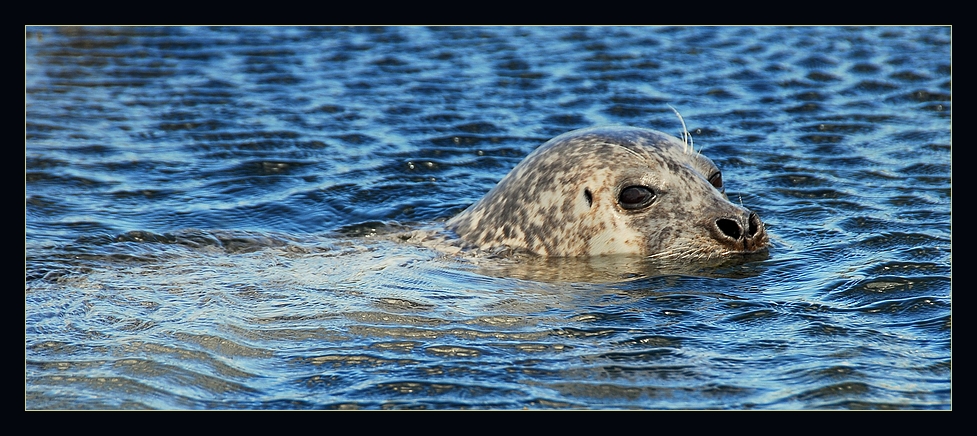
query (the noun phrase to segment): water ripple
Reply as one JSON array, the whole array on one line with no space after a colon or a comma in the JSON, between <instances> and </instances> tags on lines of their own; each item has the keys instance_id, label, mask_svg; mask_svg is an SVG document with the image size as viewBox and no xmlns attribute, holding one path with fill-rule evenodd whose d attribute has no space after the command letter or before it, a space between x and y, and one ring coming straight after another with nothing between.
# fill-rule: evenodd
<instances>
[{"instance_id":1,"label":"water ripple","mask_svg":"<svg viewBox=\"0 0 977 436\"><path fill-rule=\"evenodd\" d=\"M947 409L952 407L951 66L950 27L32 27L25 28L25 405L26 409ZM668 105L680 109L699 151L723 167L729 198L760 213L775 243L768 258L723 265L671 265L627 257L576 259L452 255L441 246L411 244L409 235L442 231L443 221L478 199L535 147L557 134L597 124L629 124L680 135L682 126Z\"/></svg>"}]
</instances>

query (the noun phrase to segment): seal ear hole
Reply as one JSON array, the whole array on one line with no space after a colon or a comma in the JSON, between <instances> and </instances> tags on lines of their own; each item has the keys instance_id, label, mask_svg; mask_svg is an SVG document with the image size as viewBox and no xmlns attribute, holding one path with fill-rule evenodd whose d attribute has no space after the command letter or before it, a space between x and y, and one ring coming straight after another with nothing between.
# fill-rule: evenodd
<instances>
[{"instance_id":1,"label":"seal ear hole","mask_svg":"<svg viewBox=\"0 0 977 436\"><path fill-rule=\"evenodd\" d=\"M591 208L593 201L593 196L590 190L585 188L584 192L584 196L587 202L589 208L590 206Z\"/></svg>"},{"instance_id":2,"label":"seal ear hole","mask_svg":"<svg viewBox=\"0 0 977 436\"><path fill-rule=\"evenodd\" d=\"M623 209L630 210L636 210L644 208L652 204L658 195L652 189L645 186L627 186L620 191L618 198L618 203Z\"/></svg>"},{"instance_id":3,"label":"seal ear hole","mask_svg":"<svg viewBox=\"0 0 977 436\"><path fill-rule=\"evenodd\" d=\"M708 180L715 188L721 192L725 192L724 191L723 181L721 172L717 172L710 176Z\"/></svg>"}]
</instances>

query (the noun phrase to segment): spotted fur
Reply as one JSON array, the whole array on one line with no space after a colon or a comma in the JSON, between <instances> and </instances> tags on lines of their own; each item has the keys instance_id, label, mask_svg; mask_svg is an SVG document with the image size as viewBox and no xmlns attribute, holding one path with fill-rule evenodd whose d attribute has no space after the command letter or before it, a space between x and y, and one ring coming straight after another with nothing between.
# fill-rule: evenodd
<instances>
[{"instance_id":1,"label":"spotted fur","mask_svg":"<svg viewBox=\"0 0 977 436\"><path fill-rule=\"evenodd\" d=\"M573 131L553 138L531 153L481 199L448 222L447 226L466 242L484 250L507 248L523 250L545 256L583 256L624 253L672 259L715 258L741 253L761 252L767 249L768 239L763 224L757 215L729 201L720 186L713 186L709 179L720 171L709 158L689 151L687 143L655 130L627 127L598 127ZM649 206L634 210L623 208L619 198L622 190L630 186L648 187L656 196Z\"/></svg>"}]
</instances>

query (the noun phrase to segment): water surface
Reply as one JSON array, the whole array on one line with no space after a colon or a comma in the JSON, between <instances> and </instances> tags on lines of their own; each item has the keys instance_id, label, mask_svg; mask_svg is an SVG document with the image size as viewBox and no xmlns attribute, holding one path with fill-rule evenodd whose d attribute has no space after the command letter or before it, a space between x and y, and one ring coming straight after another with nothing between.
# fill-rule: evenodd
<instances>
[{"instance_id":1,"label":"water surface","mask_svg":"<svg viewBox=\"0 0 977 436\"><path fill-rule=\"evenodd\" d=\"M951 96L950 29L945 27L436 27L271 27L28 27L25 36L25 408L36 409L947 409L951 408ZM767 259L715 267L665 271L628 256L584 260L466 258L389 237L402 230L433 229L480 197L537 145L562 132L604 123L648 127L679 135L681 127L668 105L680 109L699 148L723 169L729 198L759 213L776 242Z\"/></svg>"}]
</instances>

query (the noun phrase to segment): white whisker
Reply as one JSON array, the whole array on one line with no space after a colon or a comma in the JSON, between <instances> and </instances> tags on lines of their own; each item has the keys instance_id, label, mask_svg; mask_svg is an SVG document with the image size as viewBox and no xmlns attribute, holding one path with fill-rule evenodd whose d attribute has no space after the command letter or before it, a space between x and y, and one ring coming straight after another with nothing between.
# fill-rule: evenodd
<instances>
[{"instance_id":1,"label":"white whisker","mask_svg":"<svg viewBox=\"0 0 977 436\"><path fill-rule=\"evenodd\" d=\"M694 142L685 122L681 114L674 107L669 104L666 105L677 115L681 123L682 129L683 141L685 144L684 152L688 154L690 150L694 152Z\"/></svg>"}]
</instances>

